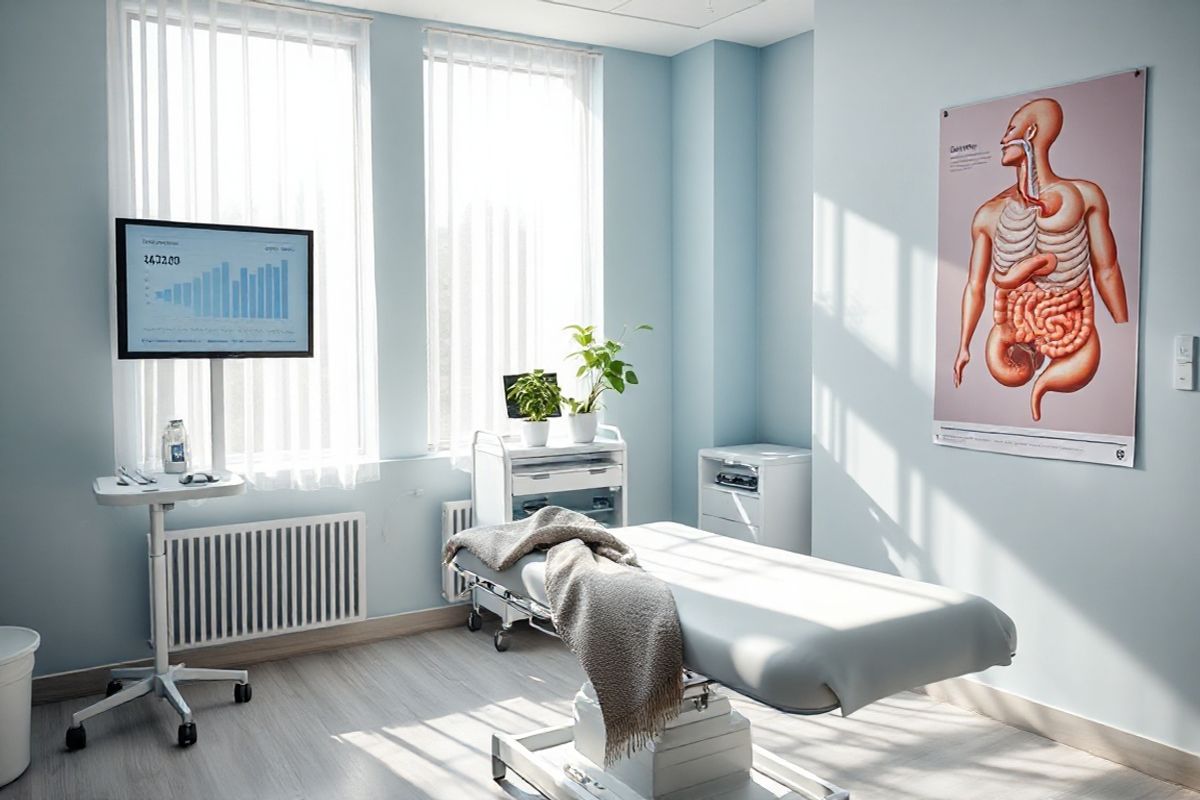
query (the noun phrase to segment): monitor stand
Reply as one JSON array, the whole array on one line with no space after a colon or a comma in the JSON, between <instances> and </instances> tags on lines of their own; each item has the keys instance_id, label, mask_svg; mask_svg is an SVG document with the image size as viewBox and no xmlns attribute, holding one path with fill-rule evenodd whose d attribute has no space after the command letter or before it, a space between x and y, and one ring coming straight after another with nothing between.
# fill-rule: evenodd
<instances>
[{"instance_id":1,"label":"monitor stand","mask_svg":"<svg viewBox=\"0 0 1200 800\"><path fill-rule=\"evenodd\" d=\"M224 403L225 385L224 367L225 359L210 359L210 421L212 468L214 472L223 472L226 468L225 409Z\"/></svg>"}]
</instances>

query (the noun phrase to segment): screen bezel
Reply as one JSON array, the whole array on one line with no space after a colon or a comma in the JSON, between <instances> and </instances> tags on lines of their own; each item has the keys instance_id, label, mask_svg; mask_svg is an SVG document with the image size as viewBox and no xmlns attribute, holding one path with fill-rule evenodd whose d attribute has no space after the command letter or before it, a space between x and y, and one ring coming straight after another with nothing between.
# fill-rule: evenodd
<instances>
[{"instance_id":1,"label":"screen bezel","mask_svg":"<svg viewBox=\"0 0 1200 800\"><path fill-rule=\"evenodd\" d=\"M238 225L232 225L129 218L115 218L116 244L117 322L118 360L192 359L298 358L313 358L314 351L314 230ZM232 232L271 233L305 236L308 245L307 284L307 309L308 315L307 350L269 351L152 351L128 349L126 229L129 225L149 226L170 229L176 228L201 229Z\"/></svg>"}]
</instances>

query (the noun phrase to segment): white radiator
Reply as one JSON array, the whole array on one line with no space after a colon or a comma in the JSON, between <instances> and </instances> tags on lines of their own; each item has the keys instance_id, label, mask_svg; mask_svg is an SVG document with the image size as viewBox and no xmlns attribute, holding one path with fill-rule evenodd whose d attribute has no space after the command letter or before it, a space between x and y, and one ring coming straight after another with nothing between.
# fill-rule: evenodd
<instances>
[{"instance_id":1,"label":"white radiator","mask_svg":"<svg viewBox=\"0 0 1200 800\"><path fill-rule=\"evenodd\" d=\"M472 526L473 522L472 502L468 500L447 502L442 503L442 541L443 547L449 537ZM450 602L459 602L466 589L465 583L459 575L447 567L443 567L443 597Z\"/></svg>"},{"instance_id":2,"label":"white radiator","mask_svg":"<svg viewBox=\"0 0 1200 800\"><path fill-rule=\"evenodd\" d=\"M365 569L366 520L364 513L345 513L166 532L169 647L183 649L325 627L366 618Z\"/></svg>"}]
</instances>

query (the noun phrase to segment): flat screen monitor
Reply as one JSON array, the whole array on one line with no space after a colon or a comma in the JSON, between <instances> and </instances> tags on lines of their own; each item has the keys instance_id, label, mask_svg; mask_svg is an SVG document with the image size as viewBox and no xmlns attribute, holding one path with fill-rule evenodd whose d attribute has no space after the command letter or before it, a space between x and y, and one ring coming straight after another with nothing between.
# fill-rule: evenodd
<instances>
[{"instance_id":1,"label":"flat screen monitor","mask_svg":"<svg viewBox=\"0 0 1200 800\"><path fill-rule=\"evenodd\" d=\"M308 230L175 222L118 218L116 222L116 244L118 356L122 359L313 357L313 232Z\"/></svg>"}]
</instances>

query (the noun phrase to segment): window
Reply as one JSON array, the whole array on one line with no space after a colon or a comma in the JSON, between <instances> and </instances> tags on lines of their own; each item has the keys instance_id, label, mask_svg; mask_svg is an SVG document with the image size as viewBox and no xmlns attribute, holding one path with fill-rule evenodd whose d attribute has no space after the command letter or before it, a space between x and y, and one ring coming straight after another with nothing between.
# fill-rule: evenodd
<instances>
[{"instance_id":1,"label":"window","mask_svg":"<svg viewBox=\"0 0 1200 800\"><path fill-rule=\"evenodd\" d=\"M571 343L563 328L571 323L598 324L602 318L602 220L599 56L592 52L429 28L425 40L426 181L429 441L431 449L461 451L476 429L507 430L501 376L540 368L555 372L568 395L578 389L574 369L564 363Z\"/></svg>"},{"instance_id":2,"label":"window","mask_svg":"<svg viewBox=\"0 0 1200 800\"><path fill-rule=\"evenodd\" d=\"M261 487L316 488L378 477L378 424L366 20L231 0L138 2L109 0L110 200L112 215L315 229L314 359L230 360L225 365L226 462ZM115 435L119 462L153 468L159 463L159 436L168 419L182 417L190 430L194 463L209 463L209 378L206 360L114 362Z\"/></svg>"}]
</instances>

